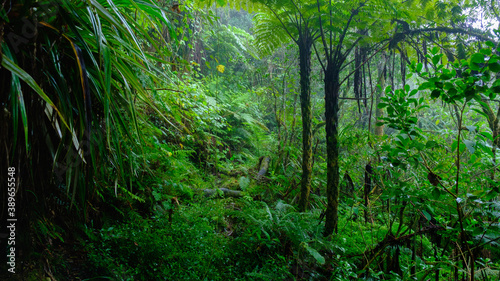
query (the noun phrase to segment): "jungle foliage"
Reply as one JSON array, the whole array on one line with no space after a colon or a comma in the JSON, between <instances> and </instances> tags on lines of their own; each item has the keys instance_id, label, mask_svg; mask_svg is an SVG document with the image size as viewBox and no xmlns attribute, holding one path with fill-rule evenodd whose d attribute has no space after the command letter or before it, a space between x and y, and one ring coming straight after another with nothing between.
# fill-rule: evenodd
<instances>
[{"instance_id":1,"label":"jungle foliage","mask_svg":"<svg viewBox=\"0 0 500 281\"><path fill-rule=\"evenodd\" d=\"M23 0L3 2L1 12L0 124L1 182L7 182L6 172L15 167L17 236L16 241L16 275L3 268L0 277L15 280L92 280L99 279L124 280L500 280L500 200L499 196L500 126L500 7L496 1L471 0L461 1L411 0L332 1L258 0L231 1L111 0ZM8 193L3 191L1 219L7 221ZM2 265L6 265L7 240L2 235Z\"/></svg>"}]
</instances>

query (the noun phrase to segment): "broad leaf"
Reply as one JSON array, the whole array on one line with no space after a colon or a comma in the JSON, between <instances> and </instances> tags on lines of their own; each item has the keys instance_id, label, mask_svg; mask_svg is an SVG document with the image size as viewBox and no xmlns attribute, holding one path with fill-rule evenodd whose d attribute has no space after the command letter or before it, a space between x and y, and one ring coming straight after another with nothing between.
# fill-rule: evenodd
<instances>
[{"instance_id":1,"label":"broad leaf","mask_svg":"<svg viewBox=\"0 0 500 281\"><path fill-rule=\"evenodd\" d=\"M316 259L316 261L322 265L325 264L325 258L315 249L307 245L304 245L305 249Z\"/></svg>"}]
</instances>

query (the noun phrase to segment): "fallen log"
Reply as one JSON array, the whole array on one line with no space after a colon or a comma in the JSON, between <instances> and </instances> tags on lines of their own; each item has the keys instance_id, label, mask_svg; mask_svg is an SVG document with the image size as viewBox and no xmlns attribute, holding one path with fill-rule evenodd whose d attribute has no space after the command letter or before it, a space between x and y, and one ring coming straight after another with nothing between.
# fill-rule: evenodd
<instances>
[{"instance_id":1,"label":"fallen log","mask_svg":"<svg viewBox=\"0 0 500 281\"><path fill-rule=\"evenodd\" d=\"M241 191L233 190L225 188L219 188L219 190L223 192L224 196L229 197L233 197L235 198L242 197ZM205 197L217 196L218 194L217 189L204 189L203 192Z\"/></svg>"}]
</instances>

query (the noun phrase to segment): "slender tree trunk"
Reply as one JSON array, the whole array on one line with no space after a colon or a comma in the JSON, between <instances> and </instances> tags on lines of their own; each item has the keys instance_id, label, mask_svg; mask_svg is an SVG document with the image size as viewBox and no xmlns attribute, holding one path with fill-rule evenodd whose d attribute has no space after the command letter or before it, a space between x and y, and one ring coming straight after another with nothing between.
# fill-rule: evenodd
<instances>
[{"instance_id":1,"label":"slender tree trunk","mask_svg":"<svg viewBox=\"0 0 500 281\"><path fill-rule=\"evenodd\" d=\"M294 143L295 141L295 137L296 129L295 131L296 123L296 111L297 105L296 107L297 101L297 95L294 95L293 109L293 113L292 114L293 118L292 123L290 129L285 133L287 133L288 143L289 145ZM283 173L286 174L289 160L290 156L290 149L287 149L287 152L285 157L283 161ZM286 148L286 140L285 143L284 147Z\"/></svg>"},{"instance_id":2,"label":"slender tree trunk","mask_svg":"<svg viewBox=\"0 0 500 281\"><path fill-rule=\"evenodd\" d=\"M365 223L369 223L368 222L370 218L369 209L369 195L372 189L372 184L371 180L372 168L369 162L365 167L365 176L364 195L364 201L365 209L364 213Z\"/></svg>"},{"instance_id":3,"label":"slender tree trunk","mask_svg":"<svg viewBox=\"0 0 500 281\"><path fill-rule=\"evenodd\" d=\"M301 211L305 211L307 207L311 187L312 159L312 112L311 108L310 85L311 61L311 54L312 40L307 33L299 37L298 43L299 47L300 81L301 92L300 96L302 116L302 131L303 135L302 139L303 143L302 164L301 193L300 192L299 209Z\"/></svg>"},{"instance_id":4,"label":"slender tree trunk","mask_svg":"<svg viewBox=\"0 0 500 281\"><path fill-rule=\"evenodd\" d=\"M481 105L483 112L487 115L487 119L489 126L492 131L492 135L494 140L492 144L498 148L500 148L500 138L497 137L500 135L500 106L497 111L496 115L487 100L483 99L484 104Z\"/></svg>"},{"instance_id":5,"label":"slender tree trunk","mask_svg":"<svg viewBox=\"0 0 500 281\"><path fill-rule=\"evenodd\" d=\"M378 107L378 103L379 105L381 99L384 95L384 91L386 80L386 67L387 57L384 51L382 54L382 59L379 64L378 67L378 82L377 82L381 87L376 89L376 120L377 122L381 121L382 116L383 117L384 113L383 109L379 108ZM375 128L375 135L378 136L383 136L384 132L384 125L376 125Z\"/></svg>"},{"instance_id":6,"label":"slender tree trunk","mask_svg":"<svg viewBox=\"0 0 500 281\"><path fill-rule=\"evenodd\" d=\"M493 157L493 165L496 165L496 149L500 147L500 105L497 111L496 115L488 102L484 98L481 106L483 111L487 116L487 120L490 128L492 131L493 143L492 147ZM495 179L496 169L492 169L490 177L493 182Z\"/></svg>"},{"instance_id":7,"label":"slender tree trunk","mask_svg":"<svg viewBox=\"0 0 500 281\"><path fill-rule=\"evenodd\" d=\"M284 126L284 122L282 120L280 112L278 109L278 101L277 103L278 98L278 94L277 92L273 92L274 98L274 108L275 118L277 125L278 150L277 155L278 155L276 163L274 169L276 175L279 171L280 166L281 168L283 158L284 156L284 150L286 143L286 136L283 136L282 132L281 127ZM286 132L286 127L284 129Z\"/></svg>"},{"instance_id":8,"label":"slender tree trunk","mask_svg":"<svg viewBox=\"0 0 500 281\"><path fill-rule=\"evenodd\" d=\"M335 231L337 234L338 212L339 186L339 151L338 128L339 94L340 89L339 72L340 67L336 64L332 63L328 63L325 74L325 104L326 126L327 156L327 198L328 202L326 212L326 221L325 225L324 236L327 236L331 234Z\"/></svg>"}]
</instances>

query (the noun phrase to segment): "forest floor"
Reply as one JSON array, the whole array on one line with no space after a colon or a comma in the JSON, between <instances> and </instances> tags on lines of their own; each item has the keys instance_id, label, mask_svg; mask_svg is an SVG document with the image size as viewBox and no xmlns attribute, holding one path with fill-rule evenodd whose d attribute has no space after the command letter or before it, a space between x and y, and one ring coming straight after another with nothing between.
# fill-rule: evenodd
<instances>
[{"instance_id":1,"label":"forest floor","mask_svg":"<svg viewBox=\"0 0 500 281\"><path fill-rule=\"evenodd\" d=\"M112 204L116 214L111 215L110 206L103 212L102 225L93 227L82 225L66 233L64 241L51 238L43 253L24 267L24 272L17 280L328 280L332 276L343 276L340 280L354 280L360 277L359 269L365 267L367 259L386 259L387 251L375 252L377 248L390 248L390 240L394 233L405 233L409 230L407 225L392 224L392 230L388 229L383 210L371 209L369 223L364 220L359 198L343 198L339 210L340 217L338 235L323 237L322 211L326 203L326 198L317 192L311 193L310 211L298 213L294 206L297 199L299 186L292 179L290 186L280 187L276 179L258 176L259 167L243 167L213 174L203 180L209 183L203 187L195 188L178 184L173 190L174 195L154 193L153 212L141 212L140 204L132 204L123 197L118 197L107 205ZM432 250L431 236L419 235L415 248L417 262L424 262L418 256ZM402 264L411 258L409 248L403 248L400 259ZM377 265L384 271L385 261ZM378 194L373 194L372 200L377 200ZM403 245L411 240L401 240Z\"/></svg>"}]
</instances>

